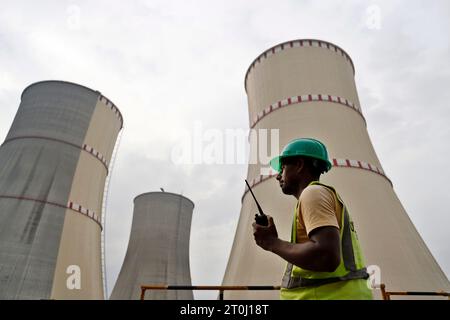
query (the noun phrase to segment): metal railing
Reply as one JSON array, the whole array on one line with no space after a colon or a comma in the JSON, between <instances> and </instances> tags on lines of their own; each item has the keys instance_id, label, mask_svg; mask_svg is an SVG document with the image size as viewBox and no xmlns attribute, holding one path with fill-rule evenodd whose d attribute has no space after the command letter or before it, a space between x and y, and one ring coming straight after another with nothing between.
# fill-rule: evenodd
<instances>
[{"instance_id":1,"label":"metal railing","mask_svg":"<svg viewBox=\"0 0 450 320\"><path fill-rule=\"evenodd\" d=\"M141 293L140 300L145 300L145 294L146 290L215 290L219 291L219 300L223 300L223 295L224 291L241 291L260 290L258 291L265 290L280 290L280 286L198 286L176 285L141 285Z\"/></svg>"},{"instance_id":2,"label":"metal railing","mask_svg":"<svg viewBox=\"0 0 450 320\"><path fill-rule=\"evenodd\" d=\"M148 290L215 290L219 291L219 300L223 300L224 291L249 291L253 290L257 291L268 290L280 290L280 286L198 286L176 285L141 285L141 293L140 300L145 300L145 292ZM379 288L380 288L383 300L391 300L391 296L395 295L404 296L440 296L447 297L450 301L450 293L442 291L436 292L410 291L386 291L386 287L385 284L380 284Z\"/></svg>"},{"instance_id":3,"label":"metal railing","mask_svg":"<svg viewBox=\"0 0 450 320\"><path fill-rule=\"evenodd\" d=\"M442 296L447 297L450 301L450 293L442 291L436 292L432 292L412 291L386 291L386 287L385 284L380 284L380 289L382 294L383 300L391 300L391 296L395 295L402 296Z\"/></svg>"}]
</instances>

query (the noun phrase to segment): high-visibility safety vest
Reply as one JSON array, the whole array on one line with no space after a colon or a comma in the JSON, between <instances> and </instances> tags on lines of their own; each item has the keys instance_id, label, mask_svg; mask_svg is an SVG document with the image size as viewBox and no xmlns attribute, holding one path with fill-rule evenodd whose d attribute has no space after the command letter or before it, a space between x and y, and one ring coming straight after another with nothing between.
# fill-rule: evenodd
<instances>
[{"instance_id":1,"label":"high-visibility safety vest","mask_svg":"<svg viewBox=\"0 0 450 320\"><path fill-rule=\"evenodd\" d=\"M349 215L346 207L342 200L333 187L314 181L308 185L321 185L331 190L342 205L342 210L340 227L341 255L340 264L334 272L324 272L310 271L288 263L284 275L281 286L280 299L285 300L345 300L372 299L372 292L369 288L366 280L369 276L365 267L364 260L357 236L353 223ZM295 206L291 237L291 243L296 243L296 239L298 206Z\"/></svg>"}]
</instances>

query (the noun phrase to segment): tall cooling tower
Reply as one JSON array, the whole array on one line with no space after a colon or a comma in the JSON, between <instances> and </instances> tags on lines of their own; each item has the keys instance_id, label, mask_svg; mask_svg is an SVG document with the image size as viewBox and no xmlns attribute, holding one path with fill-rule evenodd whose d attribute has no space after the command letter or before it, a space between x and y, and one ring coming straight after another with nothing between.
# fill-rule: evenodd
<instances>
[{"instance_id":1,"label":"tall cooling tower","mask_svg":"<svg viewBox=\"0 0 450 320\"><path fill-rule=\"evenodd\" d=\"M125 300L140 299L140 285L191 285L189 258L189 246L191 223L194 203L184 196L167 192L151 192L139 195L134 200L134 208L131 232L127 250L123 264L110 298L114 300ZM193 300L192 290L167 291L147 290L144 299L151 300Z\"/></svg>"},{"instance_id":2,"label":"tall cooling tower","mask_svg":"<svg viewBox=\"0 0 450 320\"><path fill-rule=\"evenodd\" d=\"M330 172L321 177L321 181L335 186L348 206L358 232L367 265L378 265L381 271L381 282L385 283L388 290L417 291L450 290L449 282L411 222L395 193L391 182L384 172L371 143L366 127L366 121L362 113L354 80L354 66L348 54L334 44L318 40L296 40L274 46L257 57L248 69L245 79L245 86L248 97L250 124L251 129L279 129L280 148L296 137L311 137L323 141L328 148L333 167ZM257 209L251 196L246 189L242 199L242 207L234 241L223 281L223 285L280 285L285 263L281 258L256 246L251 227ZM281 239L289 240L295 197L283 195L273 174L264 177L260 169L268 164L249 164L247 177L265 212L273 216ZM225 298L278 298L278 292L228 293ZM251 152L257 146L251 145Z\"/></svg>"},{"instance_id":3,"label":"tall cooling tower","mask_svg":"<svg viewBox=\"0 0 450 320\"><path fill-rule=\"evenodd\" d=\"M102 202L108 169L117 136L122 127L122 117L116 106L99 92L73 83L58 81L43 81L31 85L23 91L19 108L6 139L0 148L0 299L104 299L101 244L102 224Z\"/></svg>"}]
</instances>

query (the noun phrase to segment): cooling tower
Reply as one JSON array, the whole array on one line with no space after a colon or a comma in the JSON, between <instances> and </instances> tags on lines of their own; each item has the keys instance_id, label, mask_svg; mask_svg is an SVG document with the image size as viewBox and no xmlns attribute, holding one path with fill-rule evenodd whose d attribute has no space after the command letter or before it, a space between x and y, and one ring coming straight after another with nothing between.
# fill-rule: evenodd
<instances>
[{"instance_id":1,"label":"cooling tower","mask_svg":"<svg viewBox=\"0 0 450 320\"><path fill-rule=\"evenodd\" d=\"M189 258L189 246L191 223L194 203L184 196L167 192L152 192L139 195L134 200L134 211L130 237L127 250L123 264L110 298L114 300L135 300L140 298L140 285L191 285ZM165 291L147 290L145 294L145 300L193 300L192 290L175 290Z\"/></svg>"},{"instance_id":2,"label":"cooling tower","mask_svg":"<svg viewBox=\"0 0 450 320\"><path fill-rule=\"evenodd\" d=\"M347 205L354 221L366 260L366 264L379 266L381 273L381 282L386 284L388 291L425 291L450 290L450 284L412 223L395 193L391 182L383 170L369 137L354 81L354 66L348 54L336 45L321 40L297 40L280 44L269 49L256 58L249 68L245 77L245 86L248 97L250 124L251 129L279 129L280 149L294 138L307 137L319 139L327 146L333 166L330 172L321 177L322 182L335 186ZM242 206L234 241L223 281L223 285L280 285L286 263L279 257L256 246L252 232L252 225L257 208L251 196L246 189L242 199ZM274 175L263 175L267 164L249 164L247 177L265 212L273 216L281 239L289 240L295 202L295 197L283 195ZM227 292L224 298L241 299L277 299L279 292ZM249 147L254 152L255 144ZM378 289L374 294L379 297Z\"/></svg>"},{"instance_id":3,"label":"cooling tower","mask_svg":"<svg viewBox=\"0 0 450 320\"><path fill-rule=\"evenodd\" d=\"M73 83L58 81L43 81L31 85L23 91L19 108L9 132L0 149L0 299L104 299L101 241L102 229L102 202L108 169L117 136L122 127L122 117L116 106L99 92Z\"/></svg>"}]
</instances>

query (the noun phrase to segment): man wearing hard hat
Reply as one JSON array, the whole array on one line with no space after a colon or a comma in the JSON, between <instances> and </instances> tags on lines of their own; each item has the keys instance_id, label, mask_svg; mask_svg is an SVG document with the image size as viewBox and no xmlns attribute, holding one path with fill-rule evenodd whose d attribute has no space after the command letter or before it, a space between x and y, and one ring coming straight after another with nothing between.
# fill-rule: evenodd
<instances>
[{"instance_id":1,"label":"man wearing hard hat","mask_svg":"<svg viewBox=\"0 0 450 320\"><path fill-rule=\"evenodd\" d=\"M366 270L362 253L353 223L345 205L333 187L320 183L319 178L322 173L329 171L332 166L328 158L328 153L324 144L316 139L304 138L294 140L287 144L280 155L270 161L270 165L278 172L277 179L284 194L293 195L298 200L294 213L290 242L284 241L278 238L277 230L272 217L268 216L268 227L253 223L254 235L256 243L265 250L273 252L288 262L282 282L280 294L280 299L372 299L372 291L368 288L366 280L369 276Z\"/></svg>"}]
</instances>

